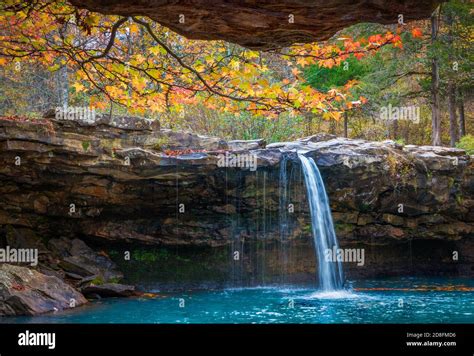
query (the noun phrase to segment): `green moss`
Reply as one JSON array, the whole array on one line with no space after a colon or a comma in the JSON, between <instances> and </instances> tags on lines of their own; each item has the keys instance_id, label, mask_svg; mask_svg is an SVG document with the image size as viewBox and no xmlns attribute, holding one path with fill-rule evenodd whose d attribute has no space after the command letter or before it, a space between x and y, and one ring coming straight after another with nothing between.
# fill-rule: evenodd
<instances>
[{"instance_id":1,"label":"green moss","mask_svg":"<svg viewBox=\"0 0 474 356\"><path fill-rule=\"evenodd\" d=\"M352 231L354 227L352 224L344 223L335 223L334 226L335 230L340 233L343 232L350 232Z\"/></svg>"},{"instance_id":2,"label":"green moss","mask_svg":"<svg viewBox=\"0 0 474 356\"><path fill-rule=\"evenodd\" d=\"M122 140L120 139L115 138L113 139L101 139L100 142L100 147L104 148L105 150L109 152L113 152L114 149L121 148L122 146Z\"/></svg>"},{"instance_id":3,"label":"green moss","mask_svg":"<svg viewBox=\"0 0 474 356\"><path fill-rule=\"evenodd\" d=\"M113 277L115 278L111 278L106 282L111 283L120 283L121 279L117 277Z\"/></svg>"},{"instance_id":4,"label":"green moss","mask_svg":"<svg viewBox=\"0 0 474 356\"><path fill-rule=\"evenodd\" d=\"M396 178L396 181L401 183L404 187L409 183L410 178L414 176L413 169L414 165L412 161L402 160L397 156L393 154L388 154L386 158L389 173L392 177ZM396 185L398 186L398 182Z\"/></svg>"},{"instance_id":5,"label":"green moss","mask_svg":"<svg viewBox=\"0 0 474 356\"><path fill-rule=\"evenodd\" d=\"M391 175L394 176L397 174L398 170L398 163L397 159L394 155L390 154L389 153L386 157L386 161L388 166L388 169Z\"/></svg>"},{"instance_id":6,"label":"green moss","mask_svg":"<svg viewBox=\"0 0 474 356\"><path fill-rule=\"evenodd\" d=\"M169 143L170 141L169 137L165 136L160 136L162 137L157 138L154 143L153 142L152 148L157 151L163 151Z\"/></svg>"},{"instance_id":7,"label":"green moss","mask_svg":"<svg viewBox=\"0 0 474 356\"><path fill-rule=\"evenodd\" d=\"M370 212L371 210L371 204L370 204L363 202L359 205L359 211L363 213Z\"/></svg>"},{"instance_id":8,"label":"green moss","mask_svg":"<svg viewBox=\"0 0 474 356\"><path fill-rule=\"evenodd\" d=\"M82 147L84 151L87 151L90 146L90 141L82 141Z\"/></svg>"},{"instance_id":9,"label":"green moss","mask_svg":"<svg viewBox=\"0 0 474 356\"><path fill-rule=\"evenodd\" d=\"M141 250L134 250L132 253L132 259L135 261L147 263L151 263L155 262L159 260L167 260L169 256L167 250L145 250L139 249Z\"/></svg>"},{"instance_id":10,"label":"green moss","mask_svg":"<svg viewBox=\"0 0 474 356\"><path fill-rule=\"evenodd\" d=\"M428 180L431 180L433 176L433 173L429 170L427 170L426 175Z\"/></svg>"},{"instance_id":11,"label":"green moss","mask_svg":"<svg viewBox=\"0 0 474 356\"><path fill-rule=\"evenodd\" d=\"M123 258L123 251L108 251L109 255L119 268L125 274L124 283L138 284L143 283L155 283L156 281L176 283L203 280L226 280L228 271L227 266L230 260L229 247L225 246L217 248L169 248L147 247L138 248L131 251L131 257L128 261Z\"/></svg>"},{"instance_id":12,"label":"green moss","mask_svg":"<svg viewBox=\"0 0 474 356\"><path fill-rule=\"evenodd\" d=\"M302 231L306 233L308 233L312 232L312 226L311 224L307 224L303 226Z\"/></svg>"},{"instance_id":13,"label":"green moss","mask_svg":"<svg viewBox=\"0 0 474 356\"><path fill-rule=\"evenodd\" d=\"M106 283L120 283L121 279L117 277L114 277L107 280L105 280L103 276L99 275L98 274L91 282L92 284L97 285L102 285Z\"/></svg>"},{"instance_id":14,"label":"green moss","mask_svg":"<svg viewBox=\"0 0 474 356\"><path fill-rule=\"evenodd\" d=\"M91 282L92 284L97 285L101 285L105 283L105 282L102 276L96 276Z\"/></svg>"},{"instance_id":15,"label":"green moss","mask_svg":"<svg viewBox=\"0 0 474 356\"><path fill-rule=\"evenodd\" d=\"M455 183L455 179L453 177L449 177L448 180L448 187L451 188L453 187Z\"/></svg>"},{"instance_id":16,"label":"green moss","mask_svg":"<svg viewBox=\"0 0 474 356\"><path fill-rule=\"evenodd\" d=\"M113 258L117 258L120 254L120 252L116 250L110 250L106 253L108 253L109 257Z\"/></svg>"},{"instance_id":17,"label":"green moss","mask_svg":"<svg viewBox=\"0 0 474 356\"><path fill-rule=\"evenodd\" d=\"M410 176L410 175L412 171L412 167L408 164L403 164L405 165L402 165L400 173L402 177L402 178L406 178L406 177Z\"/></svg>"}]
</instances>

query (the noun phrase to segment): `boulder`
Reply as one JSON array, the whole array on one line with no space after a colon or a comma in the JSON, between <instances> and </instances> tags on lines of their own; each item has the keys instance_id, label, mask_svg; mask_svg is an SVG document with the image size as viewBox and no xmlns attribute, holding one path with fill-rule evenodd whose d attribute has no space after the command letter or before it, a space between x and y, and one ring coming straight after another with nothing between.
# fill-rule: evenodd
<instances>
[{"instance_id":1,"label":"boulder","mask_svg":"<svg viewBox=\"0 0 474 356\"><path fill-rule=\"evenodd\" d=\"M0 315L4 316L21 315L34 315L54 311L73 308L88 303L83 295L57 277L53 276L48 276L29 268L6 264L0 264Z\"/></svg>"},{"instance_id":2,"label":"boulder","mask_svg":"<svg viewBox=\"0 0 474 356\"><path fill-rule=\"evenodd\" d=\"M91 297L96 300L98 295L100 298L109 297L128 297L137 295L137 293L134 286L130 285L126 285L114 283L105 283L100 285L90 284L81 288L81 292L87 297Z\"/></svg>"},{"instance_id":3,"label":"boulder","mask_svg":"<svg viewBox=\"0 0 474 356\"><path fill-rule=\"evenodd\" d=\"M53 239L49 241L49 245L54 252L59 256L60 260L58 264L61 269L66 272L68 276L74 279L81 279L89 277L95 277L104 281L119 280L123 278L123 274L118 270L114 262L104 253L98 253L85 244L82 240L78 239L70 240L63 238L61 239Z\"/></svg>"}]
</instances>

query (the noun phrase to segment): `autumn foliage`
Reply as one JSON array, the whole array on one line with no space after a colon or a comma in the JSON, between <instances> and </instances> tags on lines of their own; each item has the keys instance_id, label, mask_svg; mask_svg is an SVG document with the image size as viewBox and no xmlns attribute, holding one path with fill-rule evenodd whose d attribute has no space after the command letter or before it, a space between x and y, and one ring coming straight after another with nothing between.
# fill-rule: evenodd
<instances>
[{"instance_id":1,"label":"autumn foliage","mask_svg":"<svg viewBox=\"0 0 474 356\"><path fill-rule=\"evenodd\" d=\"M315 64L329 68L339 65L351 56L360 59L388 45L403 49L399 33L389 32L372 36L366 39L341 38L333 43L320 44L316 43L298 45L269 53L261 53L220 41L202 41L188 40L144 17L127 18L116 16L107 16L75 8L64 1L41 1L30 2L8 0L3 2L0 12L0 64L13 72L24 66L39 63L52 72L67 67L67 79L74 92L87 94L93 107L104 110L114 103L140 113L179 112L183 106L199 103L210 109L237 114L243 111L274 117L285 111L295 115L301 112L323 113L325 119L339 119L342 111L364 103L366 98L352 98L347 94L357 82L351 80L342 87L323 93L305 84L301 77L301 70L306 66ZM283 64L289 69L285 75L273 75L276 68ZM420 30L416 29L411 31L414 38L421 36Z\"/></svg>"}]
</instances>

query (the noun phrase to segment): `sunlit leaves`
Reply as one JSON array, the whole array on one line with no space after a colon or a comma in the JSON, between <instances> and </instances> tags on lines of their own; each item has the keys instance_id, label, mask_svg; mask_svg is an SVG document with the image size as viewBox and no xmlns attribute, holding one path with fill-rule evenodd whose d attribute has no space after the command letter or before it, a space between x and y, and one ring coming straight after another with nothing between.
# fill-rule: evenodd
<instances>
[{"instance_id":1,"label":"sunlit leaves","mask_svg":"<svg viewBox=\"0 0 474 356\"><path fill-rule=\"evenodd\" d=\"M364 41L342 38L335 44L321 44L313 43L294 46L279 53L270 54L253 51L220 41L198 41L188 40L145 18L126 19L116 16L107 16L76 9L65 2L48 2L41 0L20 11L0 11L0 66L10 65L15 58L24 62L34 61L54 71L67 64L73 92L89 94L95 107L104 109L112 102L140 112L178 112L186 105L202 104L214 110L239 114L242 110L274 117L283 112L295 113L303 111L324 113L323 118L339 120L342 103L348 100L347 93L355 83L350 82L336 89L323 93L304 83L301 73L304 68L315 64L328 68L338 66L350 56L360 59L388 44L402 48L400 36L389 33L375 35ZM20 0L7 0L9 5L20 4ZM413 37L419 37L420 33L412 31Z\"/></svg>"}]
</instances>

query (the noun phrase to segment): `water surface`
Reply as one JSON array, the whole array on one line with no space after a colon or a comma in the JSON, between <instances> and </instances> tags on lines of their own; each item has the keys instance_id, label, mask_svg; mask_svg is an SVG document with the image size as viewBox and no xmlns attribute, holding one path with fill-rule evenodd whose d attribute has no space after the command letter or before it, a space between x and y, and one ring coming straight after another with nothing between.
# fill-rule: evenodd
<instances>
[{"instance_id":1,"label":"water surface","mask_svg":"<svg viewBox=\"0 0 474 356\"><path fill-rule=\"evenodd\" d=\"M470 279L434 279L404 278L398 279L359 281L351 283L353 291L320 292L312 288L292 286L278 286L247 288L234 288L222 290L193 291L178 294L160 293L155 298L105 299L91 303L87 306L64 312L59 312L33 317L3 318L2 322L19 323L474 323L474 281Z\"/></svg>"}]
</instances>

